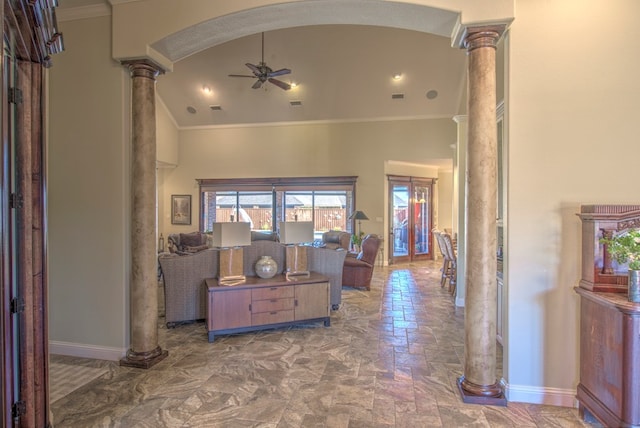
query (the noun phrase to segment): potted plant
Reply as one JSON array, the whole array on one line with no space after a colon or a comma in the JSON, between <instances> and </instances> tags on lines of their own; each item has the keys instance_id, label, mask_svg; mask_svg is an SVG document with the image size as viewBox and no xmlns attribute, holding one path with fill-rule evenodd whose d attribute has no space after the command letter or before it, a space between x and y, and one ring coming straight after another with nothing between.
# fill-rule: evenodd
<instances>
[{"instance_id":1,"label":"potted plant","mask_svg":"<svg viewBox=\"0 0 640 428\"><path fill-rule=\"evenodd\" d=\"M620 264L624 263L628 263L628 280L628 299L632 302L640 302L640 229L632 229L624 233L619 234L609 239L603 237L600 241L605 245L606 250L613 259Z\"/></svg>"},{"instance_id":2,"label":"potted plant","mask_svg":"<svg viewBox=\"0 0 640 428\"><path fill-rule=\"evenodd\" d=\"M363 237L364 237L364 233L360 232L359 234L355 234L355 233L351 235L351 243L355 252L359 252Z\"/></svg>"}]
</instances>

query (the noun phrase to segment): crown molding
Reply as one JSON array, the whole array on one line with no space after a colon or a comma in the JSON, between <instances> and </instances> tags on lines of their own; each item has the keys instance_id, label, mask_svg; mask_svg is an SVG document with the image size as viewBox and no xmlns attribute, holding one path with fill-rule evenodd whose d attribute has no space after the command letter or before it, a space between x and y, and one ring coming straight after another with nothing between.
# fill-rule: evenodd
<instances>
[{"instance_id":1,"label":"crown molding","mask_svg":"<svg viewBox=\"0 0 640 428\"><path fill-rule=\"evenodd\" d=\"M106 3L96 4L71 8L56 8L56 17L59 22L69 21L92 18L111 15L111 6Z\"/></svg>"}]
</instances>

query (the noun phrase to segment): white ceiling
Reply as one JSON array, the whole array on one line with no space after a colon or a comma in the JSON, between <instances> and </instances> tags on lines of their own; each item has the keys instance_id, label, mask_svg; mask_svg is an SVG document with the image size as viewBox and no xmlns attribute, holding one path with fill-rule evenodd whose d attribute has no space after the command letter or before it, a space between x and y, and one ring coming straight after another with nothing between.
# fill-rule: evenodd
<instances>
[{"instance_id":1,"label":"white ceiling","mask_svg":"<svg viewBox=\"0 0 640 428\"><path fill-rule=\"evenodd\" d=\"M261 58L261 36L257 33L229 41L198 52L176 62L172 71L158 77L157 90L159 101L164 103L180 128L313 121L353 121L386 119L451 117L463 113L466 85L466 55L464 50L452 48L450 38L423 32L386 27L341 24L337 25L317 25L288 28L265 32L265 61L272 69L289 68L293 73L280 77L282 81L298 83L299 87L285 91L268 82L259 89L251 89L254 79L229 77L228 74L251 74L245 63L257 64ZM102 2L99 0L60 0L59 15L63 15L71 9ZM439 94L435 99L426 98L427 91L435 91ZM393 73L402 73L402 79L396 82L392 77ZM209 96L201 90L206 85L213 90ZM392 99L392 94L404 94L404 99ZM220 111L212 111L210 105L221 105ZM291 106L290 101L300 101L302 106ZM193 107L197 112L189 113L187 107Z\"/></svg>"}]
</instances>

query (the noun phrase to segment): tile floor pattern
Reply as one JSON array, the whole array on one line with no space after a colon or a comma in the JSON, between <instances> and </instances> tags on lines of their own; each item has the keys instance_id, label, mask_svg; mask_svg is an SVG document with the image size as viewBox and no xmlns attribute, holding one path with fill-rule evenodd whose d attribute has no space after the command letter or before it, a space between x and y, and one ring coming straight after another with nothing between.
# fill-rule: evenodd
<instances>
[{"instance_id":1,"label":"tile floor pattern","mask_svg":"<svg viewBox=\"0 0 640 428\"><path fill-rule=\"evenodd\" d=\"M507 408L463 404L457 392L456 379L462 374L463 342L463 309L454 307L452 297L439 284L439 263L423 262L390 268L376 267L371 292L344 288L341 309L332 313L332 326L326 329L321 323L300 327L217 337L214 343L207 343L204 323L180 326L171 330L161 327L159 337L161 346L169 351L167 359L148 370L118 367L117 363L52 355L52 361L83 366L108 368L108 372L52 404L54 427L349 427L577 427L590 426L579 419L577 409L509 402Z\"/></svg>"}]
</instances>

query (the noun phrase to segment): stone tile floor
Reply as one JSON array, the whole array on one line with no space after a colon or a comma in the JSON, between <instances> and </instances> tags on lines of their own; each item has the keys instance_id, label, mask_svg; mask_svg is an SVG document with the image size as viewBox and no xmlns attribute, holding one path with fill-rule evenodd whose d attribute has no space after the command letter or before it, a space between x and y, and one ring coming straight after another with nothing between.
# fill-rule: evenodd
<instances>
[{"instance_id":1,"label":"stone tile floor","mask_svg":"<svg viewBox=\"0 0 640 428\"><path fill-rule=\"evenodd\" d=\"M439 262L422 262L387 268L376 267L371 292L344 288L341 309L333 312L331 328L323 327L321 323L283 329L216 337L215 343L208 343L204 323L184 325L168 331L162 324L159 333L160 345L170 353L166 359L149 370L118 367L117 363L53 355L50 360L66 364L108 368L108 372L51 404L55 427L349 427L576 427L593 426L580 421L577 409L508 402L507 408L463 404L456 389L456 379L462 374L464 309L455 307L448 291L439 284ZM501 364L497 364L497 377L501 377Z\"/></svg>"}]
</instances>

